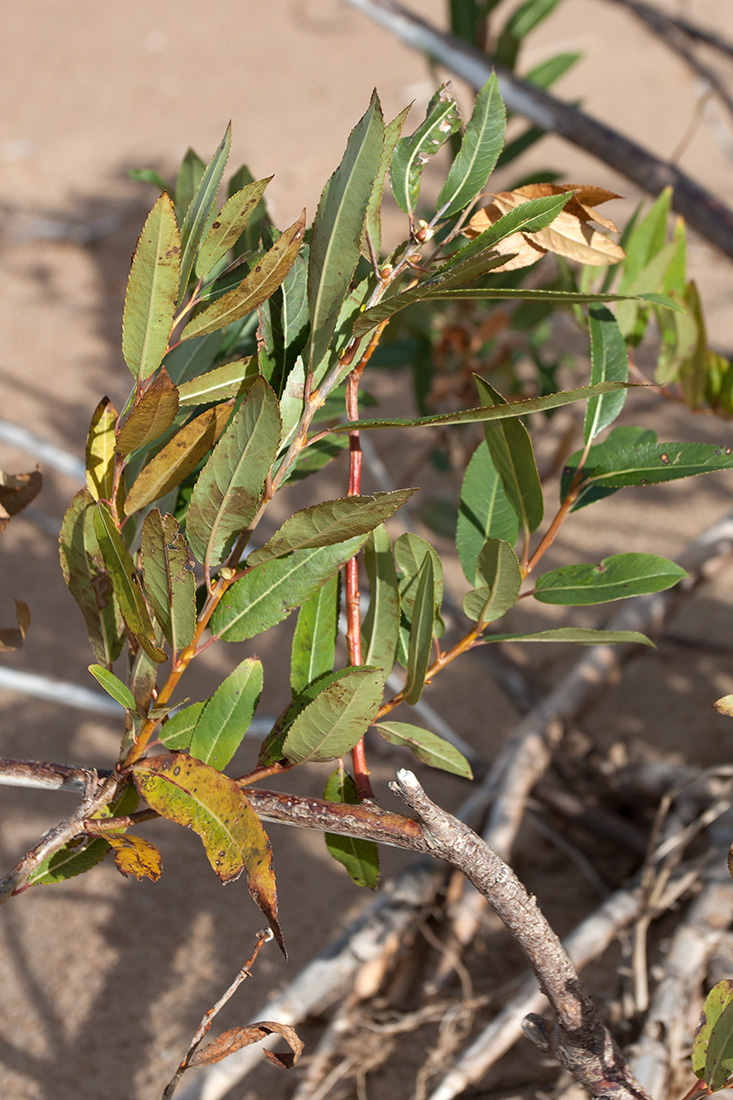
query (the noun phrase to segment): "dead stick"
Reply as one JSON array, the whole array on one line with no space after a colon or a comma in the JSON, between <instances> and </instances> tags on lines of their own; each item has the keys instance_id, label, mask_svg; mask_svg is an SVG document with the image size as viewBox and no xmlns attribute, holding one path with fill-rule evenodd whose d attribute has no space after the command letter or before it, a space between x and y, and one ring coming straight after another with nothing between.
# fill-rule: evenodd
<instances>
[{"instance_id":1,"label":"dead stick","mask_svg":"<svg viewBox=\"0 0 733 1100\"><path fill-rule=\"evenodd\" d=\"M491 60L456 37L442 32L392 0L346 0L406 43L455 73L475 89L482 87L495 69L498 76L500 91L508 109L524 116L541 129L555 133L592 154L654 196L669 185L673 190L672 206L698 233L724 254L733 258L733 211L672 164L658 159L646 149L598 120L523 80L501 65L492 65Z\"/></svg>"}]
</instances>

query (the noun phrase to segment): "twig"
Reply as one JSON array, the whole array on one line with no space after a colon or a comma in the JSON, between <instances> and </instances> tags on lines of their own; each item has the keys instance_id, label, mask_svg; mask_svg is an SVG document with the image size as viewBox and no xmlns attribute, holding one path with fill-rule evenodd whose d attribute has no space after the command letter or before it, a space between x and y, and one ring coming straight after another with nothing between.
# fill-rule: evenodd
<instances>
[{"instance_id":1,"label":"twig","mask_svg":"<svg viewBox=\"0 0 733 1100\"><path fill-rule=\"evenodd\" d=\"M442 32L392 0L345 0L405 42L455 73L476 89L482 87L494 68L498 76L500 91L508 109L524 116L543 130L553 132L595 156L631 180L648 193L655 196L667 186L673 189L672 205L699 234L727 256L733 257L733 211L672 164L656 158L646 149L594 118L517 77L514 73L500 65L493 66L485 56L453 36Z\"/></svg>"},{"instance_id":2,"label":"twig","mask_svg":"<svg viewBox=\"0 0 733 1100\"><path fill-rule=\"evenodd\" d=\"M664 21L668 26L673 27L684 33L688 38L702 42L733 58L733 43L726 40L719 35L687 20L659 10L638 0L611 0L611 2L619 4L631 10L641 18L647 19L652 26L655 21Z\"/></svg>"},{"instance_id":3,"label":"twig","mask_svg":"<svg viewBox=\"0 0 733 1100\"><path fill-rule=\"evenodd\" d=\"M459 869L489 902L523 952L557 1016L557 1026L550 1031L535 1017L531 1037L544 1050L553 1053L594 1098L603 1096L609 1100L643 1100L646 1094L634 1077L580 982L572 962L539 908L535 898L529 895L510 867L468 827L430 801L412 773L401 769L393 788L422 821L425 838L433 853Z\"/></svg>"}]
</instances>

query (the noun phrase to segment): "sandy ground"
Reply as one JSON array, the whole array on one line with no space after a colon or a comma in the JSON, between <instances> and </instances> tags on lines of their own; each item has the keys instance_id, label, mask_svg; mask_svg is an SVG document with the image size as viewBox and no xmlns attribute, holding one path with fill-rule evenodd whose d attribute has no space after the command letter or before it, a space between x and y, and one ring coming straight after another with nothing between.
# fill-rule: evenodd
<instances>
[{"instance_id":1,"label":"sandy ground","mask_svg":"<svg viewBox=\"0 0 733 1100\"><path fill-rule=\"evenodd\" d=\"M338 0L302 0L270 5L222 0L210 10L186 0L97 4L89 0L28 0L3 5L0 84L0 417L80 457L91 412L102 393L122 401L130 381L119 350L120 317L130 253L154 193L126 178L128 168L151 166L170 176L189 144L208 157L231 117L234 135L231 165L247 162L256 177L276 173L269 192L272 215L284 227L306 206L311 218L321 189L376 84L389 117L412 99L421 108L435 85L423 62ZM124 882L109 865L63 886L32 890L0 911L0 1094L10 1100L149 1100L159 1094L196 1023L248 953L260 918L241 883L221 891L201 857L197 838L162 824L154 830L166 863L160 884ZM558 90L666 158L679 152L679 163L731 206L730 122L713 103L706 105L691 73L609 0L566 0L526 48L527 67L558 50L582 50L584 58ZM674 625L675 634L716 642L722 649L668 643L639 661L583 727L602 747L622 738L707 763L730 761L730 725L709 710L712 700L731 690L730 638L731 580L725 578L703 590ZM0 609L9 620L13 595L29 601L34 621L24 650L4 657L1 665L87 685L90 655L81 619L60 577L54 536L35 521L20 517L3 537ZM292 956L287 966L270 950L225 1023L239 1022L309 959L367 901L327 857L320 838L274 829L282 921ZM674 557L692 536L730 508L731 478L717 474L695 484L640 490L577 520L554 560L589 560L624 549L654 550ZM0 694L3 755L107 766L116 751L116 721L3 690ZM469 659L449 688L436 687L429 700L489 759L517 716L477 658ZM2 866L8 866L71 806L71 796L0 790ZM730 356L732 268L708 245L692 239L689 266L701 284L712 339ZM620 221L639 196L605 166L556 140L546 139L523 165L560 167L567 179L597 183L630 196L617 215ZM730 425L638 398L634 416L660 424L668 438L730 439ZM58 522L79 482L44 465L45 488L37 509ZM666 3L733 38L731 0ZM221 659L202 660L188 691L195 698L221 681ZM425 778L430 792L452 806L466 793L462 782L434 774ZM531 654L539 682L550 683L572 655ZM0 468L14 472L33 467L37 456L0 443ZM273 1080L273 1070L258 1093L241 1085L235 1096L284 1095L292 1084ZM376 763L380 790L396 766L390 757ZM430 0L413 7L438 22L443 4ZM277 713L281 686L272 684L263 707ZM379 1084L390 1096L403 1095L399 1076ZM384 872L405 864L402 855L387 853Z\"/></svg>"}]
</instances>

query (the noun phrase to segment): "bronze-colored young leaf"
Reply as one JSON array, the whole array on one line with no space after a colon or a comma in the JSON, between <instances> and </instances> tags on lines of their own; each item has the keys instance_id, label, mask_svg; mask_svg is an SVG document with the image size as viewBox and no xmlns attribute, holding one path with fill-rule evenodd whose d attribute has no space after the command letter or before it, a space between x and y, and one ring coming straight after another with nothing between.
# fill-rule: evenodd
<instances>
[{"instance_id":1,"label":"bronze-colored young leaf","mask_svg":"<svg viewBox=\"0 0 733 1100\"><path fill-rule=\"evenodd\" d=\"M187 544L174 517L170 515L162 516L156 508L146 516L141 535L142 565L144 576L144 587L157 621L174 653L177 653L192 641L196 625L195 581L193 564Z\"/></svg>"},{"instance_id":2,"label":"bronze-colored young leaf","mask_svg":"<svg viewBox=\"0 0 733 1100\"><path fill-rule=\"evenodd\" d=\"M137 789L149 806L162 816L194 831L201 837L210 864L221 881L225 884L238 878L246 867L250 893L267 918L280 948L285 952L282 934L277 918L277 901L270 843L259 818L238 786L224 774L194 758L179 754L171 754L143 760L133 767L133 776Z\"/></svg>"},{"instance_id":3,"label":"bronze-colored young leaf","mask_svg":"<svg viewBox=\"0 0 733 1100\"><path fill-rule=\"evenodd\" d=\"M154 630L136 570L128 549L106 505L100 502L94 509L94 526L100 549L117 597L122 614L130 631L153 660L159 663L168 660L165 651L155 645Z\"/></svg>"},{"instance_id":4,"label":"bronze-colored young leaf","mask_svg":"<svg viewBox=\"0 0 733 1100\"><path fill-rule=\"evenodd\" d=\"M126 833L116 833L105 831L104 838L113 850L114 861L121 874L126 877L132 876L138 879L148 878L155 882L159 881L162 871L162 859L159 851L152 843L141 837Z\"/></svg>"},{"instance_id":5,"label":"bronze-colored young leaf","mask_svg":"<svg viewBox=\"0 0 733 1100\"><path fill-rule=\"evenodd\" d=\"M119 655L124 643L124 627L118 603L115 599L112 583L99 547L93 520L94 500L89 490L85 489L75 495L64 517L59 538L59 550L61 566L65 582L83 614L96 659L102 666L110 666Z\"/></svg>"},{"instance_id":6,"label":"bronze-colored young leaf","mask_svg":"<svg viewBox=\"0 0 733 1100\"><path fill-rule=\"evenodd\" d=\"M260 201L265 190L272 177L250 183L230 196L230 197L214 220L202 245L196 260L195 269L198 279L205 277L238 241Z\"/></svg>"},{"instance_id":7,"label":"bronze-colored young leaf","mask_svg":"<svg viewBox=\"0 0 733 1100\"><path fill-rule=\"evenodd\" d=\"M187 512L186 533L193 552L206 569L219 563L229 551L235 537L245 529L256 512L266 478L276 457L281 429L277 398L264 378L257 378L249 390L244 401L233 417L201 473L194 488Z\"/></svg>"},{"instance_id":8,"label":"bronze-colored young leaf","mask_svg":"<svg viewBox=\"0 0 733 1100\"><path fill-rule=\"evenodd\" d=\"M14 651L22 647L30 624L30 609L23 600L14 599L17 627L0 628L0 652Z\"/></svg>"},{"instance_id":9,"label":"bronze-colored young leaf","mask_svg":"<svg viewBox=\"0 0 733 1100\"><path fill-rule=\"evenodd\" d=\"M184 426L153 458L141 471L127 494L124 509L127 516L164 496L170 490L181 483L195 468L212 447L224 430L231 414L234 402L228 401L207 409Z\"/></svg>"},{"instance_id":10,"label":"bronze-colored young leaf","mask_svg":"<svg viewBox=\"0 0 733 1100\"><path fill-rule=\"evenodd\" d=\"M290 1069L295 1065L304 1048L304 1044L293 1028L287 1025L271 1021L262 1021L247 1027L236 1027L226 1031L217 1039L195 1052L190 1059L188 1065L192 1067L198 1067L215 1064L243 1047L263 1040L272 1034L280 1034L290 1046L292 1053L266 1050L262 1052L272 1064L284 1069Z\"/></svg>"},{"instance_id":11,"label":"bronze-colored young leaf","mask_svg":"<svg viewBox=\"0 0 733 1100\"><path fill-rule=\"evenodd\" d=\"M115 449L119 454L125 455L158 439L173 423L178 412L179 402L177 389L163 366L152 379L140 398L136 402L118 434Z\"/></svg>"},{"instance_id":12,"label":"bronze-colored young leaf","mask_svg":"<svg viewBox=\"0 0 733 1100\"><path fill-rule=\"evenodd\" d=\"M132 375L141 382L156 370L165 355L176 312L181 270L181 242L172 202L165 191L157 201L146 221L136 247L128 282L124 309L122 351Z\"/></svg>"},{"instance_id":13,"label":"bronze-colored young leaf","mask_svg":"<svg viewBox=\"0 0 733 1100\"><path fill-rule=\"evenodd\" d=\"M115 446L115 427L118 416L117 410L108 397L104 397L95 410L92 419L86 443L86 485L95 500L104 499L110 501L113 489Z\"/></svg>"},{"instance_id":14,"label":"bronze-colored young leaf","mask_svg":"<svg viewBox=\"0 0 733 1100\"><path fill-rule=\"evenodd\" d=\"M234 289L216 300L196 314L183 330L180 339L185 340L221 329L250 313L269 297L281 284L294 261L303 241L305 230L305 210L299 219L284 231L269 251L259 259L244 280Z\"/></svg>"}]
</instances>

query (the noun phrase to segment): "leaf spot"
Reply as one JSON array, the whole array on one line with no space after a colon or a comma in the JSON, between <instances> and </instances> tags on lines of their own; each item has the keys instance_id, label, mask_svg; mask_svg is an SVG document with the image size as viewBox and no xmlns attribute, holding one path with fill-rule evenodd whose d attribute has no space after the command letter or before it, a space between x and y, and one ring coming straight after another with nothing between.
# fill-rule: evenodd
<instances>
[{"instance_id":1,"label":"leaf spot","mask_svg":"<svg viewBox=\"0 0 733 1100\"><path fill-rule=\"evenodd\" d=\"M660 460L663 464L668 465L670 460L669 459L669 455L665 453L661 453L660 456Z\"/></svg>"}]
</instances>

